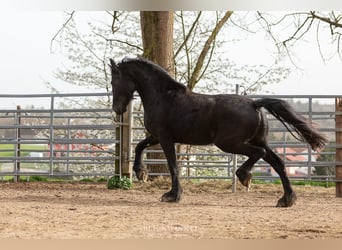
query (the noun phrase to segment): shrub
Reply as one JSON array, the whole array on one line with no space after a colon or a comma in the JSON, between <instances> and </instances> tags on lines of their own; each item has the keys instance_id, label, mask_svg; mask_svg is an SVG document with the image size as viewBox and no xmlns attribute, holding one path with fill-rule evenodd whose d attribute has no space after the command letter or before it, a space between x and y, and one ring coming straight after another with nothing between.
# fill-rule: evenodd
<instances>
[{"instance_id":1,"label":"shrub","mask_svg":"<svg viewBox=\"0 0 342 250\"><path fill-rule=\"evenodd\" d=\"M133 183L132 182L129 178L125 177L120 178L119 176L113 176L108 180L107 187L109 189L121 189L128 190L132 188L133 187Z\"/></svg>"}]
</instances>

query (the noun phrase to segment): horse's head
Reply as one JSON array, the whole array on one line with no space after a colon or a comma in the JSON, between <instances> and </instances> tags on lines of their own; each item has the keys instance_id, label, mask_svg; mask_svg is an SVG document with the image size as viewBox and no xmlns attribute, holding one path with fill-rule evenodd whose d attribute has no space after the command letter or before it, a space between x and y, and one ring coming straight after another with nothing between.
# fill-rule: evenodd
<instances>
[{"instance_id":1,"label":"horse's head","mask_svg":"<svg viewBox=\"0 0 342 250\"><path fill-rule=\"evenodd\" d=\"M135 84L131 78L120 70L119 66L115 64L115 62L111 59L110 58L110 63L112 78L111 82L112 86L113 100L113 105L112 107L115 112L120 115L121 114L125 112L128 104L133 98L133 94L135 90Z\"/></svg>"}]
</instances>

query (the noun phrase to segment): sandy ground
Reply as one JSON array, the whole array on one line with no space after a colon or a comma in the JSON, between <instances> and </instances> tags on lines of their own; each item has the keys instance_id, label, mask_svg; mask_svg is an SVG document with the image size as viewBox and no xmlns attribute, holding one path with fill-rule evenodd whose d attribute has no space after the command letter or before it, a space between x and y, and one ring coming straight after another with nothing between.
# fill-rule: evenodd
<instances>
[{"instance_id":1,"label":"sandy ground","mask_svg":"<svg viewBox=\"0 0 342 250\"><path fill-rule=\"evenodd\" d=\"M0 239L130 239L134 238L143 239L163 239L167 238L186 239L329 239L342 239L342 198L335 198L335 188L312 187L306 186L295 186L298 198L296 205L290 208L276 208L275 204L282 195L282 189L280 185L253 185L252 190L248 193L239 186L237 194L232 194L226 182L211 182L194 184L187 182L183 183L184 193L182 201L178 203L165 203L159 202L160 197L168 188L168 183L157 181L153 183L136 183L133 190L108 190L105 183L40 183L36 182L15 184L11 183L0 183Z\"/></svg>"}]
</instances>

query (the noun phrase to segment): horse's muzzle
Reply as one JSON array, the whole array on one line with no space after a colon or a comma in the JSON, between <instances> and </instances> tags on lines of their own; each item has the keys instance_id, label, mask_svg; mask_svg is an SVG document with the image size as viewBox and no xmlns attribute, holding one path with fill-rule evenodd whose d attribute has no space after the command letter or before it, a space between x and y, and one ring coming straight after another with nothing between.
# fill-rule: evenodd
<instances>
[{"instance_id":1,"label":"horse's muzzle","mask_svg":"<svg viewBox=\"0 0 342 250\"><path fill-rule=\"evenodd\" d=\"M118 115L121 115L126 112L126 108L120 105L113 105L112 108L114 112Z\"/></svg>"}]
</instances>

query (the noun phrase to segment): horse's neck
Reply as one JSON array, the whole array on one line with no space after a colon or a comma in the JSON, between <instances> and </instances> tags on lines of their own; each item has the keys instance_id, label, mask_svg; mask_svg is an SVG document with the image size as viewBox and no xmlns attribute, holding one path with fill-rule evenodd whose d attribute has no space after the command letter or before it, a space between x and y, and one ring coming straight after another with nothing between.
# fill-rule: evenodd
<instances>
[{"instance_id":1,"label":"horse's neck","mask_svg":"<svg viewBox=\"0 0 342 250\"><path fill-rule=\"evenodd\" d=\"M159 96L157 92L157 90L153 83L149 82L145 82L137 81L136 84L136 89L141 99L145 110L149 108L148 107L154 103Z\"/></svg>"},{"instance_id":2,"label":"horse's neck","mask_svg":"<svg viewBox=\"0 0 342 250\"><path fill-rule=\"evenodd\" d=\"M136 89L140 96L145 110L151 105L155 105L159 98L163 98L164 94L169 90L174 90L178 88L177 84L171 81L173 80L168 78L168 77L163 75L162 73L150 72L147 69L143 70L137 68L133 71L131 71L131 76L135 79ZM148 80L141 80L146 79Z\"/></svg>"}]
</instances>

